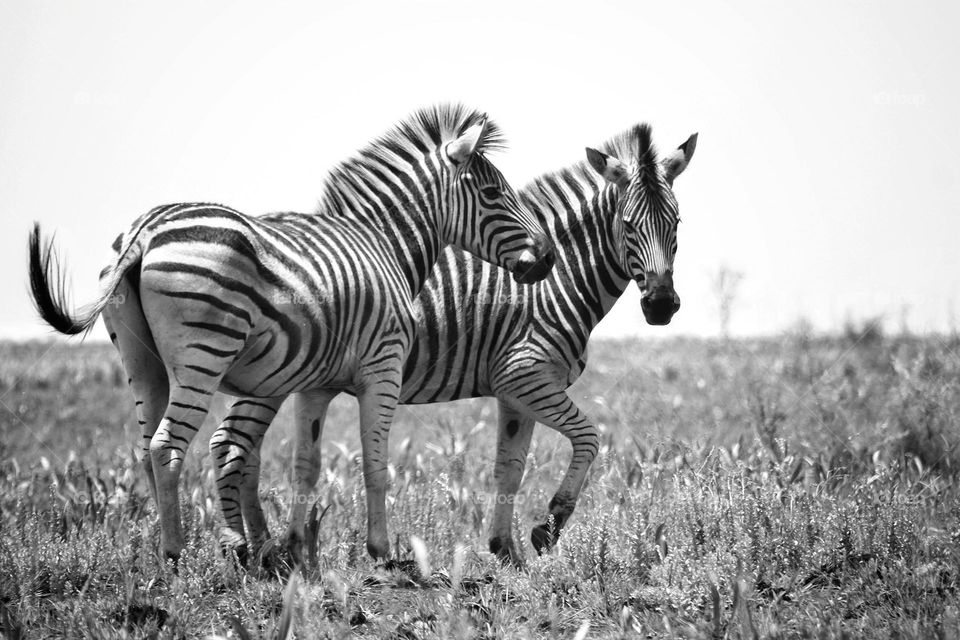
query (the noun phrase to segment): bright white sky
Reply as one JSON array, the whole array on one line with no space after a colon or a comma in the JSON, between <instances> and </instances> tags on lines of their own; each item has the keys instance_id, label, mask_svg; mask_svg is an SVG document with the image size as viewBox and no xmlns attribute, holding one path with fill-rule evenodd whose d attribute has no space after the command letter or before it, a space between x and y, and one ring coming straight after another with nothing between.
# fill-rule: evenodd
<instances>
[{"instance_id":1,"label":"bright white sky","mask_svg":"<svg viewBox=\"0 0 960 640\"><path fill-rule=\"evenodd\" d=\"M960 310L960 219L956 205L960 191L960 94L958 83L960 4L952 2L829 1L814 2L417 2L269 3L255 2L8 2L0 5L0 265L0 336L44 335L26 296L25 241L32 220L58 232L79 303L91 299L112 238L138 215L161 202L218 201L250 213L314 208L326 170L416 108L437 101L461 101L489 112L506 130L512 149L494 159L518 188L534 175L580 160L585 145L595 145L637 121L650 121L661 149L671 148L699 130L697 156L675 186L682 212L676 282L684 307L667 329L645 326L632 288L599 330L604 335L716 334L718 325L711 281L722 263L745 273L731 326L737 334L772 333L805 317L824 330L845 321L883 313L894 330L906 308L912 330L949 329Z\"/></svg>"}]
</instances>

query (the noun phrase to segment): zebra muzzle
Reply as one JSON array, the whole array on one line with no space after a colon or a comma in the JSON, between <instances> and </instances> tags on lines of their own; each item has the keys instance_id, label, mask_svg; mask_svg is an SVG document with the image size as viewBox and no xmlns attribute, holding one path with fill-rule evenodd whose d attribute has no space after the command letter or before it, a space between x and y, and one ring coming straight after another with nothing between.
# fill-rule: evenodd
<instances>
[{"instance_id":1,"label":"zebra muzzle","mask_svg":"<svg viewBox=\"0 0 960 640\"><path fill-rule=\"evenodd\" d=\"M648 324L653 325L665 325L669 324L673 316L680 309L680 299L673 291L665 289L657 289L652 294L641 297L641 308Z\"/></svg>"},{"instance_id":2,"label":"zebra muzzle","mask_svg":"<svg viewBox=\"0 0 960 640\"><path fill-rule=\"evenodd\" d=\"M521 284L529 284L540 281L548 276L555 263L555 256L553 247L549 240L542 238L534 242L533 246L522 251L512 271L514 279Z\"/></svg>"}]
</instances>

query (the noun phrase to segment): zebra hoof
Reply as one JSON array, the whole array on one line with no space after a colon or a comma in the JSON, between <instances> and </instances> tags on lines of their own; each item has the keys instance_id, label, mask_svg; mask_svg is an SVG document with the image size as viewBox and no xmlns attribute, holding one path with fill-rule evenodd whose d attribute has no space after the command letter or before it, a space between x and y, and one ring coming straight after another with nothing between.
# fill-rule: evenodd
<instances>
[{"instance_id":1,"label":"zebra hoof","mask_svg":"<svg viewBox=\"0 0 960 640\"><path fill-rule=\"evenodd\" d=\"M246 568L251 556L247 542L244 536L229 528L221 528L219 540L221 553L226 559L235 554L238 561L242 567Z\"/></svg>"},{"instance_id":2,"label":"zebra hoof","mask_svg":"<svg viewBox=\"0 0 960 640\"><path fill-rule=\"evenodd\" d=\"M290 559L291 564L295 567L303 565L303 536L290 530L284 537L283 544Z\"/></svg>"},{"instance_id":3,"label":"zebra hoof","mask_svg":"<svg viewBox=\"0 0 960 640\"><path fill-rule=\"evenodd\" d=\"M242 543L238 545L225 544L221 543L221 552L226 558L230 558L232 554L235 555L241 567L247 568L249 563L250 555L248 547L246 543Z\"/></svg>"},{"instance_id":4,"label":"zebra hoof","mask_svg":"<svg viewBox=\"0 0 960 640\"><path fill-rule=\"evenodd\" d=\"M548 525L539 525L534 527L531 533L531 541L538 555L541 555L549 551L554 545L557 537Z\"/></svg>"},{"instance_id":5,"label":"zebra hoof","mask_svg":"<svg viewBox=\"0 0 960 640\"><path fill-rule=\"evenodd\" d=\"M268 539L256 548L258 549L251 554L257 567L262 571L268 574L288 574L291 567L284 555L283 547L272 539Z\"/></svg>"},{"instance_id":6,"label":"zebra hoof","mask_svg":"<svg viewBox=\"0 0 960 640\"><path fill-rule=\"evenodd\" d=\"M180 552L178 551L165 550L163 554L165 561L172 564L173 569L174 573L178 573L179 562L180 556Z\"/></svg>"},{"instance_id":7,"label":"zebra hoof","mask_svg":"<svg viewBox=\"0 0 960 640\"><path fill-rule=\"evenodd\" d=\"M496 555L504 565L510 564L517 568L523 568L524 562L512 539L512 538L503 539L499 537L492 537L489 542L489 550Z\"/></svg>"},{"instance_id":8,"label":"zebra hoof","mask_svg":"<svg viewBox=\"0 0 960 640\"><path fill-rule=\"evenodd\" d=\"M367 549L370 556L375 560L387 559L389 555L389 544L384 544L369 540L367 541Z\"/></svg>"},{"instance_id":9,"label":"zebra hoof","mask_svg":"<svg viewBox=\"0 0 960 640\"><path fill-rule=\"evenodd\" d=\"M510 554L509 552L512 545L512 541L506 541L498 537L494 537L489 540L489 550L496 555L502 560L509 559Z\"/></svg>"}]
</instances>

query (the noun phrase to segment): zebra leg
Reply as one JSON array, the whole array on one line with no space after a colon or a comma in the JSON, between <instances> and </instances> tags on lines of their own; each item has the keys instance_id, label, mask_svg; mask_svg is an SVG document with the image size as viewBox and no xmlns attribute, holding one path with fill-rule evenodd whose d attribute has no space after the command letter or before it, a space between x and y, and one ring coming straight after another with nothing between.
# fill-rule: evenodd
<instances>
[{"instance_id":1,"label":"zebra leg","mask_svg":"<svg viewBox=\"0 0 960 640\"><path fill-rule=\"evenodd\" d=\"M124 278L115 290L114 299L104 310L102 316L111 340L118 351L134 397L138 422L141 435L141 464L149 485L152 498L157 506L157 491L150 452L150 442L163 416L169 400L169 388L167 374L142 310L138 291Z\"/></svg>"},{"instance_id":2,"label":"zebra leg","mask_svg":"<svg viewBox=\"0 0 960 640\"><path fill-rule=\"evenodd\" d=\"M512 524L515 501L522 477L535 422L503 402L498 402L499 420L497 451L494 475L496 486L495 504L492 529L489 545L490 550L503 560L508 561L519 567L522 563L522 558L512 539Z\"/></svg>"},{"instance_id":3,"label":"zebra leg","mask_svg":"<svg viewBox=\"0 0 960 640\"><path fill-rule=\"evenodd\" d=\"M570 440L573 448L572 458L563 481L548 505L550 517L544 524L536 526L531 533L531 540L536 551L540 554L552 547L569 517L573 512L588 470L598 452L599 438L597 429L571 400L563 387L553 381L545 383L540 379L529 378L520 384L519 389L505 396L508 403L518 410L533 417L536 421L556 430Z\"/></svg>"},{"instance_id":4,"label":"zebra leg","mask_svg":"<svg viewBox=\"0 0 960 640\"><path fill-rule=\"evenodd\" d=\"M259 506L258 485L259 463L259 446L265 433L283 400L280 398L237 400L210 439L210 450L217 476L217 489L225 524L221 530L220 545L225 552L234 551L242 562L246 564L248 548L244 532L244 520L253 527L259 527L256 531L255 549L265 536L266 524ZM252 499L256 504L256 513L247 513L250 508L246 503ZM252 460L256 461L248 472ZM248 489L254 491L251 498ZM249 474L253 474L252 483Z\"/></svg>"},{"instance_id":5,"label":"zebra leg","mask_svg":"<svg viewBox=\"0 0 960 640\"><path fill-rule=\"evenodd\" d=\"M221 375L209 376L207 369L192 376L194 370L183 367L172 371L170 400L163 419L151 441L150 448L156 482L161 529L161 546L166 557L177 560L184 545L184 538L180 513L178 484L183 461L190 443L206 417L212 396L220 381Z\"/></svg>"},{"instance_id":6,"label":"zebra leg","mask_svg":"<svg viewBox=\"0 0 960 640\"><path fill-rule=\"evenodd\" d=\"M259 437L255 437L247 456L240 487L240 502L251 550L256 555L270 537L268 526L259 495L259 488L261 461L261 447L267 427L259 431Z\"/></svg>"},{"instance_id":7,"label":"zebra leg","mask_svg":"<svg viewBox=\"0 0 960 640\"><path fill-rule=\"evenodd\" d=\"M327 411L329 404L338 393L337 391L319 390L297 393L294 397L294 426L295 432L294 459L294 495L289 524L283 540L295 564L301 563L303 558L302 547L305 538L304 529L310 495L319 477L321 462L320 441Z\"/></svg>"},{"instance_id":8,"label":"zebra leg","mask_svg":"<svg viewBox=\"0 0 960 640\"><path fill-rule=\"evenodd\" d=\"M389 554L389 541L387 532L385 500L388 481L388 438L398 401L402 374L398 357L395 375L385 376L381 373L378 380L366 386L358 395L360 410L360 430L367 509L367 551L375 559L385 559Z\"/></svg>"}]
</instances>

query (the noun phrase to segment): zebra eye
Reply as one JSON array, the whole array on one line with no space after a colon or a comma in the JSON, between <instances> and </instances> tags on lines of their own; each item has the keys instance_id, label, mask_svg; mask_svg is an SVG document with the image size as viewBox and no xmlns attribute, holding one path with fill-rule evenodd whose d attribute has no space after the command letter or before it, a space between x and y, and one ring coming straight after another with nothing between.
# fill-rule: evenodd
<instances>
[{"instance_id":1,"label":"zebra eye","mask_svg":"<svg viewBox=\"0 0 960 640\"><path fill-rule=\"evenodd\" d=\"M501 197L501 190L496 187L486 187L481 189L481 193L485 199L490 200L495 200Z\"/></svg>"}]
</instances>

